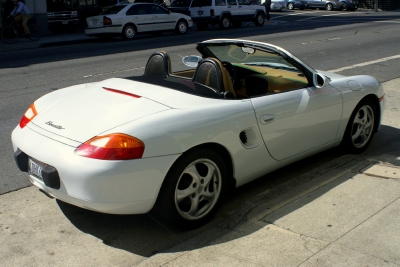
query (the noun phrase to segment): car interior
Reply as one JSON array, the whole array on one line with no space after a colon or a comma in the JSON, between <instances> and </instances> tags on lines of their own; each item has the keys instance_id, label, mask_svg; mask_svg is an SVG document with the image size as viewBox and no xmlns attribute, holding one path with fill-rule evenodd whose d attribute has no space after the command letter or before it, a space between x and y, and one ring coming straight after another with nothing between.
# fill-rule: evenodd
<instances>
[{"instance_id":1,"label":"car interior","mask_svg":"<svg viewBox=\"0 0 400 267\"><path fill-rule=\"evenodd\" d=\"M200 61L195 69L173 72L171 68L171 61L169 55L164 51L152 53L146 65L144 75L154 77L148 80L151 83L160 83L160 85L167 85L160 82L156 82L157 78L166 81L183 84L194 84L204 87L200 95L210 97L217 97L225 99L243 99L278 93L308 87L309 83L306 76L303 72L293 66L289 67L279 63L274 58L274 64L265 64L260 61L245 60L239 58L240 63L236 62L222 61L214 57L205 57ZM191 92L191 90L184 89L183 91L196 94L200 91ZM181 90L172 86L171 89ZM236 53L231 51L231 55Z\"/></svg>"}]
</instances>

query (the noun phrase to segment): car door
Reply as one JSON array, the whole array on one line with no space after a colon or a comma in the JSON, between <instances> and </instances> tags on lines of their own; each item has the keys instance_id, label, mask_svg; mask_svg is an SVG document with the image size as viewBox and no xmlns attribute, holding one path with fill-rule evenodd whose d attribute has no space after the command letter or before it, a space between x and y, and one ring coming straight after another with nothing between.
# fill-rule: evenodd
<instances>
[{"instance_id":1,"label":"car door","mask_svg":"<svg viewBox=\"0 0 400 267\"><path fill-rule=\"evenodd\" d=\"M138 32L143 32L152 31L153 29L153 15L149 13L147 8L145 4L137 4L131 6L126 13L126 18L125 23L127 23L131 22L135 24Z\"/></svg>"},{"instance_id":2,"label":"car door","mask_svg":"<svg viewBox=\"0 0 400 267\"><path fill-rule=\"evenodd\" d=\"M232 17L232 19L236 19L238 18L240 19L239 7L238 6L237 0L227 0L228 7L228 11L231 13Z\"/></svg>"},{"instance_id":3,"label":"car door","mask_svg":"<svg viewBox=\"0 0 400 267\"><path fill-rule=\"evenodd\" d=\"M341 117L342 111L342 98L340 92L335 88L329 84L323 88L309 87L303 88L252 98L251 100L253 104L262 136L265 144L272 157L278 160L283 160L327 144L335 140Z\"/></svg>"},{"instance_id":4,"label":"car door","mask_svg":"<svg viewBox=\"0 0 400 267\"><path fill-rule=\"evenodd\" d=\"M255 15L254 9L249 5L249 3L245 0L238 0L238 4L239 14L240 19L245 19L243 20L250 19Z\"/></svg>"},{"instance_id":5,"label":"car door","mask_svg":"<svg viewBox=\"0 0 400 267\"><path fill-rule=\"evenodd\" d=\"M151 4L150 6L149 4L153 17L153 28L155 31L162 30L170 30L175 28L176 24L175 18L171 16L170 17L170 12L166 9L158 5Z\"/></svg>"}]
</instances>

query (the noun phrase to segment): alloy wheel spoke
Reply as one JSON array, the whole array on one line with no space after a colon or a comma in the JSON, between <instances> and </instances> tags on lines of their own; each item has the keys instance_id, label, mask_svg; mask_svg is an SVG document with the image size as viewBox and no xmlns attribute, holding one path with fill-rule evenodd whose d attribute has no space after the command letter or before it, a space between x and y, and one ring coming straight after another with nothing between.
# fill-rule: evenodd
<instances>
[{"instance_id":1,"label":"alloy wheel spoke","mask_svg":"<svg viewBox=\"0 0 400 267\"><path fill-rule=\"evenodd\" d=\"M193 187L193 182L189 187L183 190L176 190L176 199L177 203L179 203L184 199L188 197L196 192L196 188Z\"/></svg>"}]
</instances>

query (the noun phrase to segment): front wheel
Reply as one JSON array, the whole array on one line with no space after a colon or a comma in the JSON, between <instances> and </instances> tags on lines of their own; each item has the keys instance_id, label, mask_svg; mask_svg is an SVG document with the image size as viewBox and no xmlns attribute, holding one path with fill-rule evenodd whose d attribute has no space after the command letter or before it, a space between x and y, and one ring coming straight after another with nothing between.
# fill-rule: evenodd
<instances>
[{"instance_id":1,"label":"front wheel","mask_svg":"<svg viewBox=\"0 0 400 267\"><path fill-rule=\"evenodd\" d=\"M293 10L294 8L294 4L292 3L288 3L287 6L288 11L289 10Z\"/></svg>"},{"instance_id":2,"label":"front wheel","mask_svg":"<svg viewBox=\"0 0 400 267\"><path fill-rule=\"evenodd\" d=\"M325 9L328 11L332 11L333 9L333 5L329 3L325 6Z\"/></svg>"},{"instance_id":3,"label":"front wheel","mask_svg":"<svg viewBox=\"0 0 400 267\"><path fill-rule=\"evenodd\" d=\"M344 135L342 144L344 149L352 153L360 153L364 151L368 146L372 140L373 135L375 130L376 110L376 106L370 99L365 99L359 103L353 112L351 116Z\"/></svg>"},{"instance_id":4,"label":"front wheel","mask_svg":"<svg viewBox=\"0 0 400 267\"><path fill-rule=\"evenodd\" d=\"M31 24L28 26L29 28L30 33L29 38L30 40L35 41L39 40L41 36L41 31L39 25L35 24Z\"/></svg>"},{"instance_id":5,"label":"front wheel","mask_svg":"<svg viewBox=\"0 0 400 267\"><path fill-rule=\"evenodd\" d=\"M127 40L131 40L135 37L136 33L136 29L133 25L129 24L125 26L124 27L122 33L122 37Z\"/></svg>"},{"instance_id":6,"label":"front wheel","mask_svg":"<svg viewBox=\"0 0 400 267\"><path fill-rule=\"evenodd\" d=\"M17 30L13 27L9 25L9 26L4 27L2 31L1 32L1 37L4 42L8 44L11 44L16 42L18 38L18 34Z\"/></svg>"},{"instance_id":7,"label":"front wheel","mask_svg":"<svg viewBox=\"0 0 400 267\"><path fill-rule=\"evenodd\" d=\"M188 26L186 22L182 20L178 21L178 22L176 26L176 32L179 34L185 34L187 32L188 28Z\"/></svg>"},{"instance_id":8,"label":"front wheel","mask_svg":"<svg viewBox=\"0 0 400 267\"><path fill-rule=\"evenodd\" d=\"M259 14L258 12L254 21L254 23L256 26L260 26L264 25L265 21L265 17L263 13L262 15L261 11Z\"/></svg>"},{"instance_id":9,"label":"front wheel","mask_svg":"<svg viewBox=\"0 0 400 267\"><path fill-rule=\"evenodd\" d=\"M211 150L205 149L200 149L189 152L178 159L169 171L160 190L158 198L152 211L153 214L164 222L181 228L192 229L201 226L210 220L215 214L221 202L226 187L227 189L227 171L223 160L220 155Z\"/></svg>"}]
</instances>

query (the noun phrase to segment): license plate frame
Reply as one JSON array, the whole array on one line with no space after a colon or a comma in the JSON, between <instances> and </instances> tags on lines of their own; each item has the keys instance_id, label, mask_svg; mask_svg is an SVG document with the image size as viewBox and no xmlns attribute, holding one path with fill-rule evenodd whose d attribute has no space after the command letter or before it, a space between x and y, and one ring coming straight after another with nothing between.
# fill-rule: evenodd
<instances>
[{"instance_id":1,"label":"license plate frame","mask_svg":"<svg viewBox=\"0 0 400 267\"><path fill-rule=\"evenodd\" d=\"M47 165L37 160L30 157L29 156L28 163L28 173L38 179L42 181L43 181L42 169Z\"/></svg>"}]
</instances>

